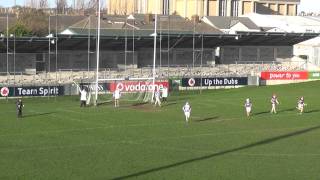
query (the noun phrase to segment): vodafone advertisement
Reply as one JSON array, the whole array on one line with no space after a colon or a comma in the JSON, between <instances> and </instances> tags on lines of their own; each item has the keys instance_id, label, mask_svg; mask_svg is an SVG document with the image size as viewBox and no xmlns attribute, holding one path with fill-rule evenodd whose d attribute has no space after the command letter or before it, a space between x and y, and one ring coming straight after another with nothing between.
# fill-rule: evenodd
<instances>
[{"instance_id":1,"label":"vodafone advertisement","mask_svg":"<svg viewBox=\"0 0 320 180\"><path fill-rule=\"evenodd\" d=\"M109 86L109 91L113 92L117 89L118 89L122 92L137 92L141 91L142 92L147 91L151 91L153 90L153 86L152 83L143 81L130 81L126 82L118 82L110 83ZM165 88L169 89L169 82L167 81L162 82L156 81L154 87L155 85L155 90Z\"/></svg>"},{"instance_id":2,"label":"vodafone advertisement","mask_svg":"<svg viewBox=\"0 0 320 180\"><path fill-rule=\"evenodd\" d=\"M261 79L266 80L307 80L308 78L308 74L310 74L306 71L282 71L284 72L278 71L280 72L261 72Z\"/></svg>"}]
</instances>

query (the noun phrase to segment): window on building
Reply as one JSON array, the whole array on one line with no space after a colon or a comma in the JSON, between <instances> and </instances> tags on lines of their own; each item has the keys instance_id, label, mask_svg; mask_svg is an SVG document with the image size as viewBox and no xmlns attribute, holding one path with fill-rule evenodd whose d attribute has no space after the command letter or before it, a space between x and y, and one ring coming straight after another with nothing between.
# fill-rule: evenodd
<instances>
[{"instance_id":1,"label":"window on building","mask_svg":"<svg viewBox=\"0 0 320 180\"><path fill-rule=\"evenodd\" d=\"M163 12L161 12L165 15L168 15L169 13L169 0L163 0L163 4L162 2L163 6L162 10L163 8Z\"/></svg>"},{"instance_id":2,"label":"window on building","mask_svg":"<svg viewBox=\"0 0 320 180\"><path fill-rule=\"evenodd\" d=\"M219 3L219 16L226 16L226 15L227 5L226 7L227 0L220 0Z\"/></svg>"},{"instance_id":3,"label":"window on building","mask_svg":"<svg viewBox=\"0 0 320 180\"><path fill-rule=\"evenodd\" d=\"M239 2L239 0L232 0L231 3L231 16L238 16Z\"/></svg>"}]
</instances>

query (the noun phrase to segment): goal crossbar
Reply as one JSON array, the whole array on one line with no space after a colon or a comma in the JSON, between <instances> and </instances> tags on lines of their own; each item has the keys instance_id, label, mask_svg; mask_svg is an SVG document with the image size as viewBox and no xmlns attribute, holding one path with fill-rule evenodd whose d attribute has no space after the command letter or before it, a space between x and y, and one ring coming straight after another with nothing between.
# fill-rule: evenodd
<instances>
[{"instance_id":1,"label":"goal crossbar","mask_svg":"<svg viewBox=\"0 0 320 180\"><path fill-rule=\"evenodd\" d=\"M98 79L98 81L123 81L127 80L127 81L142 80L153 80L153 78L152 77L146 78L140 78L136 77L138 78L112 78Z\"/></svg>"}]
</instances>

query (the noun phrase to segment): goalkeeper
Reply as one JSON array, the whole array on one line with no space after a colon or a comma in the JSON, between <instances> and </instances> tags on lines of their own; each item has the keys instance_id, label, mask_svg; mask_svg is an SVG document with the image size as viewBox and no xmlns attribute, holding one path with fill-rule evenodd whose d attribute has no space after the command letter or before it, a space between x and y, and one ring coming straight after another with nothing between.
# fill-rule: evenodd
<instances>
[{"instance_id":1,"label":"goalkeeper","mask_svg":"<svg viewBox=\"0 0 320 180\"><path fill-rule=\"evenodd\" d=\"M87 97L87 90L86 92L85 88L80 89L79 87L80 96L80 100L81 102L80 107L86 107Z\"/></svg>"},{"instance_id":2,"label":"goalkeeper","mask_svg":"<svg viewBox=\"0 0 320 180\"><path fill-rule=\"evenodd\" d=\"M116 89L113 94L114 102L114 107L119 107L119 102L121 95L121 93L119 89Z\"/></svg>"}]
</instances>

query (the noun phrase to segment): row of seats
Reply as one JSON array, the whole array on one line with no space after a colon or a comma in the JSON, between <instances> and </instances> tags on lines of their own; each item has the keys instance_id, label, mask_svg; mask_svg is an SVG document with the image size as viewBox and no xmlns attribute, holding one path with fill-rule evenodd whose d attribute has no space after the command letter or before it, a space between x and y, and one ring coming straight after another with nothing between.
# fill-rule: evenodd
<instances>
[{"instance_id":1,"label":"row of seats","mask_svg":"<svg viewBox=\"0 0 320 180\"><path fill-rule=\"evenodd\" d=\"M156 68L156 77L159 79L166 79L170 77L189 77L200 76L205 77L238 76L259 75L263 71L290 71L303 70L302 66L289 63L283 63L279 64L238 64L218 65L210 67L166 67ZM40 73L33 75L27 75L19 73L7 75L0 75L0 84L10 85L13 84L20 85L28 84L33 85L56 84L66 84L74 82L72 81L81 82L94 82L96 72L92 71L64 71L45 73ZM147 67L143 68L138 68L123 70L105 70L99 71L99 79L113 79L129 77L142 77L147 78L152 77L153 74L152 67Z\"/></svg>"}]
</instances>

